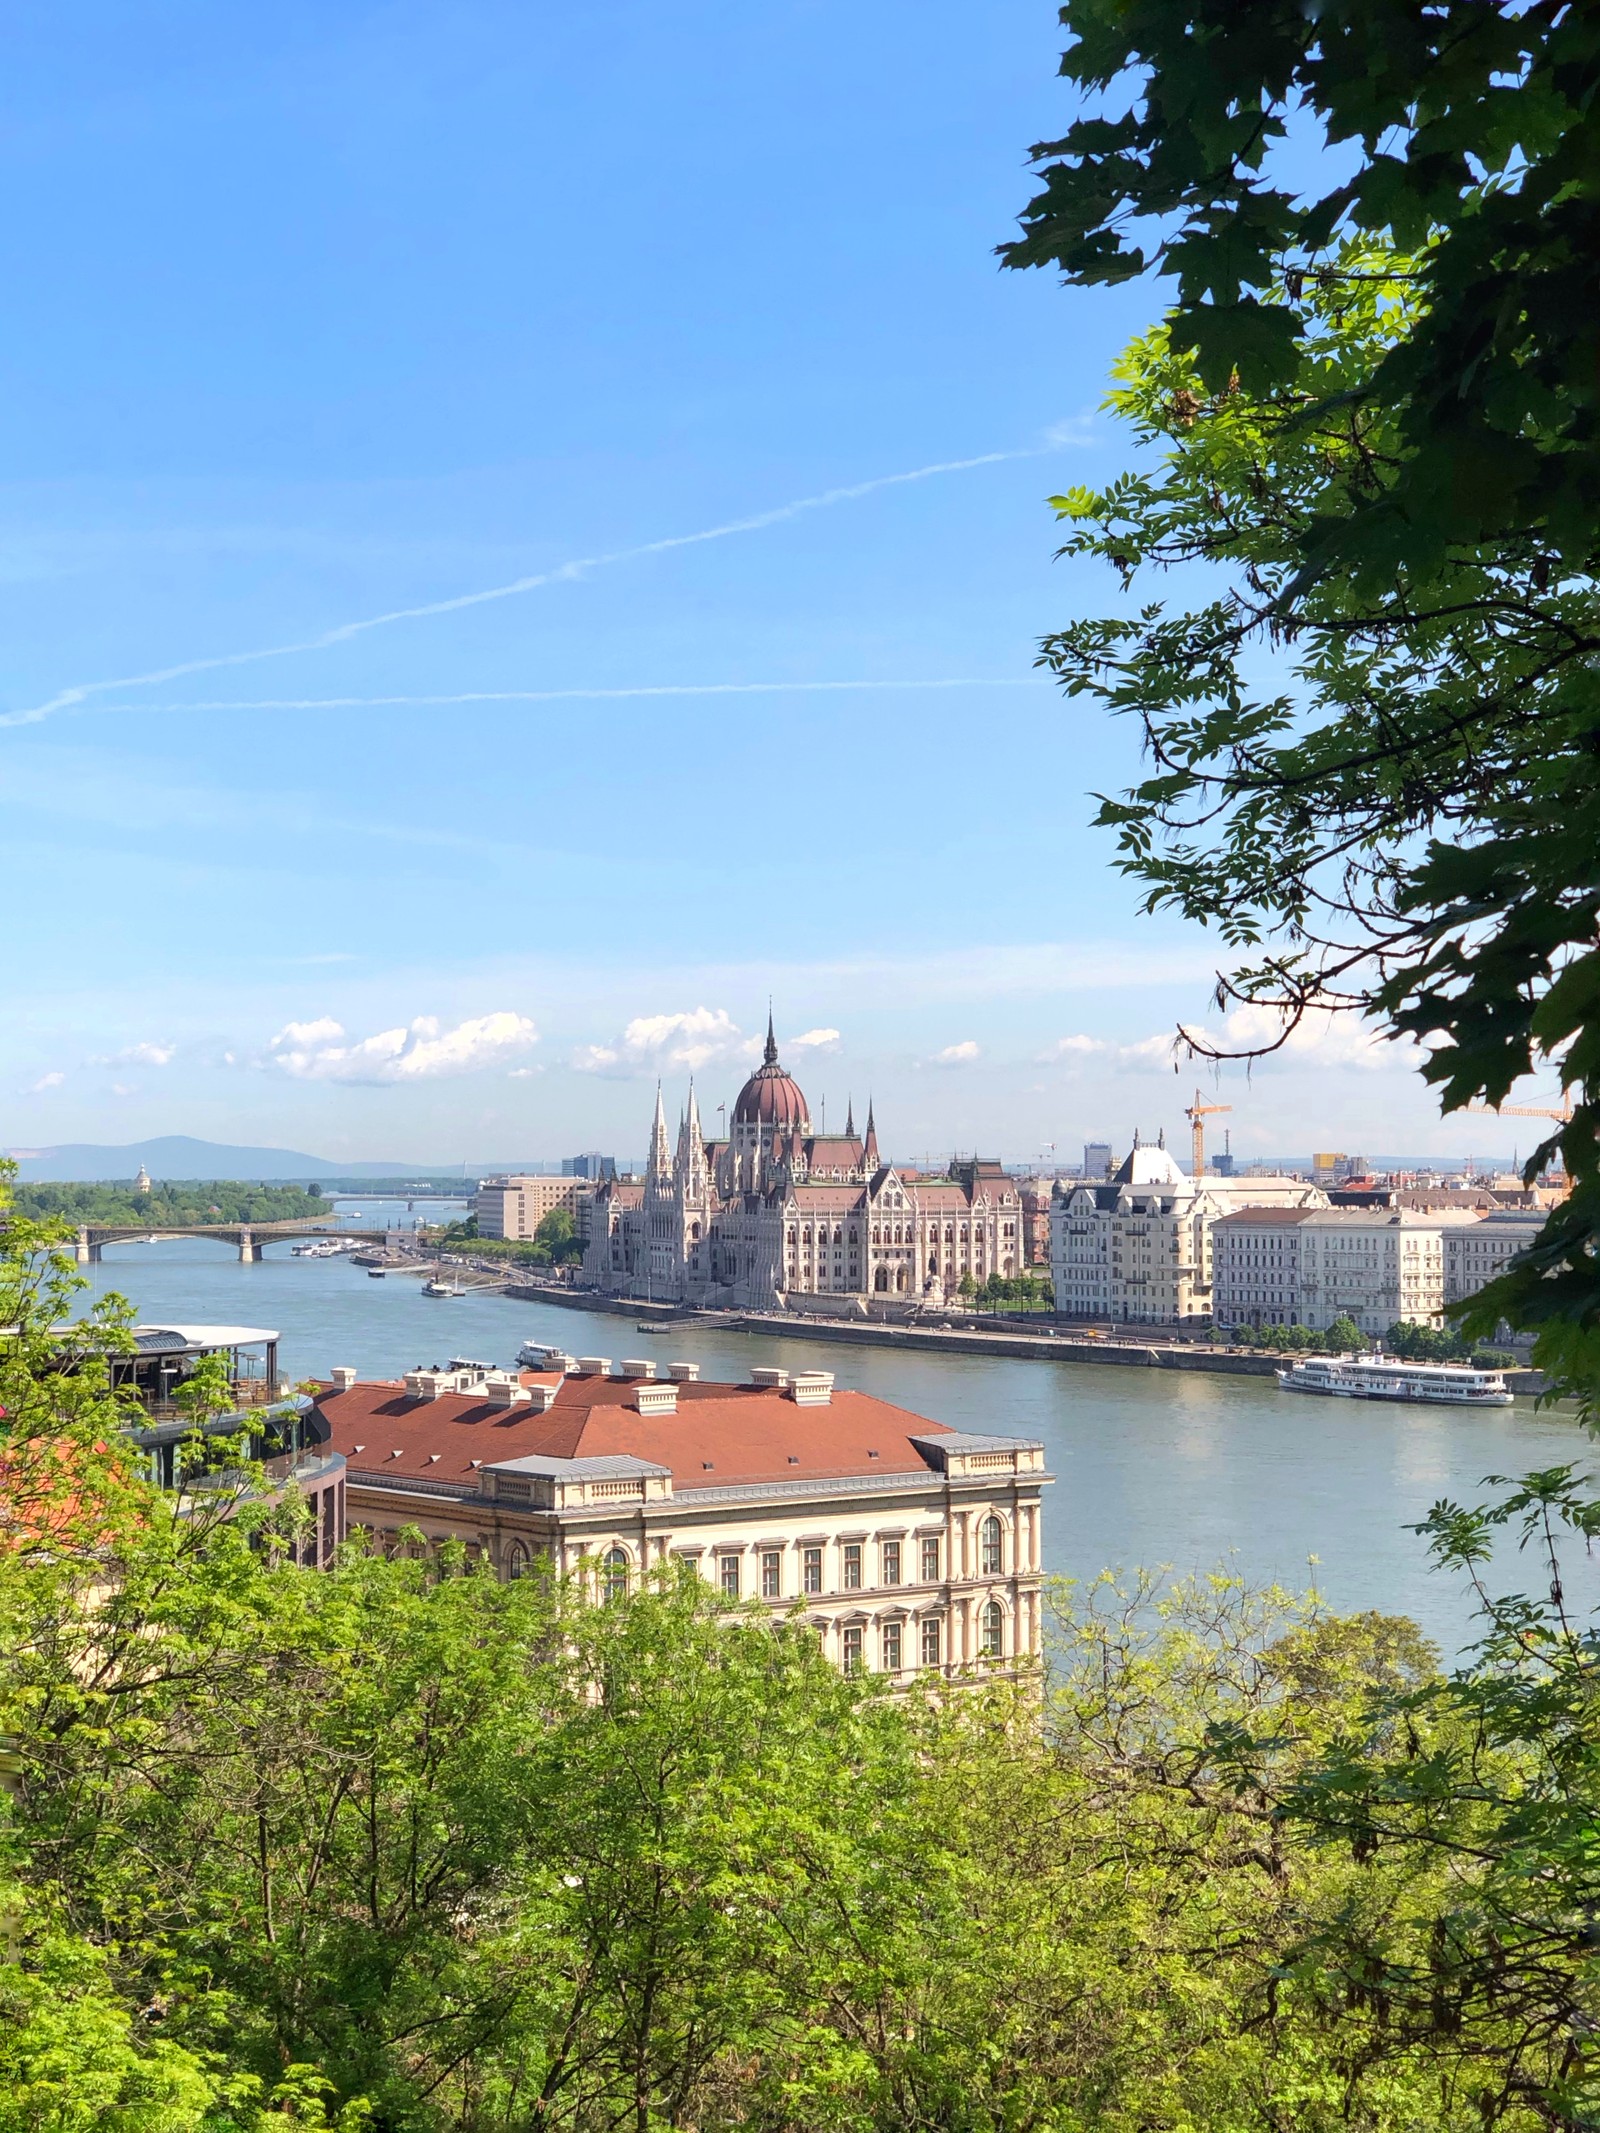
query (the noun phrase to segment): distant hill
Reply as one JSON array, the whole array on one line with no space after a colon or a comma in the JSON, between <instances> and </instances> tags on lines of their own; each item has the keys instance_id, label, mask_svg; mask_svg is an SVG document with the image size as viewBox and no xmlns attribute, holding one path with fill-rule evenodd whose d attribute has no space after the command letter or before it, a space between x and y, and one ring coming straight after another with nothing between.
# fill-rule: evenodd
<instances>
[{"instance_id":1,"label":"distant hill","mask_svg":"<svg viewBox=\"0 0 1600 2133\"><path fill-rule=\"evenodd\" d=\"M70 1144L50 1148L7 1151L17 1159L20 1181L74 1183L132 1179L142 1164L153 1179L309 1180L315 1178L398 1178L461 1177L460 1169L437 1170L398 1161L383 1163L343 1163L290 1150L220 1144L175 1134L122 1145Z\"/></svg>"}]
</instances>

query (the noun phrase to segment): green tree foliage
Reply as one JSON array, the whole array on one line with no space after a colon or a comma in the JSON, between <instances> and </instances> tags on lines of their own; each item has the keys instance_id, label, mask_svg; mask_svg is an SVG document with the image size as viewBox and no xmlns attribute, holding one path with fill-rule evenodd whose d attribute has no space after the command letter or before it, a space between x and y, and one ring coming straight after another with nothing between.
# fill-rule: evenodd
<instances>
[{"instance_id":1,"label":"green tree foliage","mask_svg":"<svg viewBox=\"0 0 1600 2133\"><path fill-rule=\"evenodd\" d=\"M1600 557L1600 308L1592 301L1600 235L1600 19L1592 8L1489 0L1330 0L1330 4L1068 0L1065 74L1086 99L1067 135L1036 150L1045 178L1007 263L1060 266L1075 283L1125 280L1157 266L1176 280L1175 308L1124 362L1112 401L1154 455L1151 470L1063 499L1071 552L1103 555L1143 604L1050 638L1045 655L1068 687L1143 721L1152 774L1100 811L1150 900L1217 926L1233 958L1218 997L1247 1009L1245 1043L1271 1044L1308 1009L1353 1004L1427 1047L1422 1069L1449 1108L1504 1099L1521 1076L1552 1063L1576 1100L1572 1121L1533 1157L1531 1173L1559 1146L1575 1189L1532 1250L1465 1309L1467 1330L1488 1336L1501 1318L1538 1332L1537 1361L1593 1409L1600 1396L1600 889L1594 874L1600 804L1600 601L1593 582ZM1150 573L1201 565L1197 604L1174 612L1144 592Z\"/></svg>"},{"instance_id":2,"label":"green tree foliage","mask_svg":"<svg viewBox=\"0 0 1600 2133\"><path fill-rule=\"evenodd\" d=\"M51 1184L13 1185L12 1198L17 1211L39 1221L94 1225L139 1225L155 1228L326 1218L333 1210L314 1187L216 1181L154 1182L148 1194L137 1191L131 1183Z\"/></svg>"},{"instance_id":3,"label":"green tree foliage","mask_svg":"<svg viewBox=\"0 0 1600 2133\"><path fill-rule=\"evenodd\" d=\"M353 1543L328 1572L296 1567L259 1495L161 1495L120 1456L120 1414L104 1380L58 1367L75 1275L34 1228L0 1234L8 1424L0 1457L0 1726L20 1747L20 1793L0 1800L0 2133L539 2133L663 2133L1019 2133L1452 2133L1464 2124L1527 2133L1593 2122L1600 2003L1592 1951L1600 1780L1592 1639L1565 1614L1556 1537L1600 1532L1600 1511L1565 1470L1532 1478L1483 1512L1440 1504L1427 1526L1441 1560L1478 1578L1491 1629L1481 1653L1447 1676L1411 1625L1216 1580L1107 1577L1054 1595L1046 1680L981 1668L960 1692L835 1672L803 1619L735 1609L686 1568L603 1603L585 1578L501 1581L468 1549L409 1540L392 1559ZM1491 1598L1487 1554L1498 1531L1524 1531L1540 1545L1551 1598Z\"/></svg>"}]
</instances>

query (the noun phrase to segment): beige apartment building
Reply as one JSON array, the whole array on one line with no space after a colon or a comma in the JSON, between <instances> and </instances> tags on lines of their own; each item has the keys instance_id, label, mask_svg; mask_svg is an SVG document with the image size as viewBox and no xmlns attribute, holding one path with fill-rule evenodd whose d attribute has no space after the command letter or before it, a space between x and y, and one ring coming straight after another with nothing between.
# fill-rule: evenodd
<instances>
[{"instance_id":1,"label":"beige apartment building","mask_svg":"<svg viewBox=\"0 0 1600 2133\"><path fill-rule=\"evenodd\" d=\"M1058 1184L1051 1210L1051 1276L1058 1312L1132 1323L1177 1324L1208 1321L1213 1317L1213 1229L1219 1220L1245 1205L1262 1205L1288 1211L1325 1207L1326 1195L1297 1179L1278 1177L1190 1179L1164 1148L1136 1145L1111 1181Z\"/></svg>"},{"instance_id":2,"label":"beige apartment building","mask_svg":"<svg viewBox=\"0 0 1600 2133\"><path fill-rule=\"evenodd\" d=\"M1222 1216L1212 1226L1213 1319L1221 1327L1301 1324L1300 1253L1301 1231L1317 1210L1305 1208L1248 1207Z\"/></svg>"},{"instance_id":3,"label":"beige apartment building","mask_svg":"<svg viewBox=\"0 0 1600 2133\"><path fill-rule=\"evenodd\" d=\"M1444 1233L1444 1299L1447 1304L1466 1300L1505 1270L1511 1260L1531 1246L1544 1226L1546 1215L1538 1211L1509 1210L1490 1213L1475 1223L1454 1225Z\"/></svg>"},{"instance_id":4,"label":"beige apartment building","mask_svg":"<svg viewBox=\"0 0 1600 2133\"><path fill-rule=\"evenodd\" d=\"M587 1203L593 1199L594 1187L589 1180L568 1176L518 1175L481 1181L471 1201L471 1211L477 1217L478 1232L482 1237L522 1241L532 1239L546 1216L560 1208L572 1214L578 1234L586 1234Z\"/></svg>"},{"instance_id":5,"label":"beige apartment building","mask_svg":"<svg viewBox=\"0 0 1600 2133\"><path fill-rule=\"evenodd\" d=\"M621 1593L665 1563L691 1564L732 1603L757 1600L776 1614L800 1608L840 1667L903 1676L931 1670L953 1679L971 1670L1031 1662L1041 1654L1042 1491L1050 1481L1038 1439L958 1432L859 1391L836 1390L829 1373L758 1370L745 1385L701 1382L696 1364L551 1356L546 1368L519 1372L421 1371L396 1381L364 1382L340 1369L314 1401L331 1452L344 1456L349 1520L392 1549L415 1527L430 1546L453 1536L510 1579L544 1558L557 1572L591 1578L597 1594Z\"/></svg>"},{"instance_id":6,"label":"beige apartment building","mask_svg":"<svg viewBox=\"0 0 1600 2133\"><path fill-rule=\"evenodd\" d=\"M1445 1239L1458 1229L1476 1227L1482 1217L1466 1209L1423 1214L1401 1209L1330 1209L1311 1216L1299 1228L1300 1323L1315 1331L1325 1331L1341 1316L1350 1318L1366 1334L1381 1335L1399 1321L1442 1327L1445 1300Z\"/></svg>"}]
</instances>

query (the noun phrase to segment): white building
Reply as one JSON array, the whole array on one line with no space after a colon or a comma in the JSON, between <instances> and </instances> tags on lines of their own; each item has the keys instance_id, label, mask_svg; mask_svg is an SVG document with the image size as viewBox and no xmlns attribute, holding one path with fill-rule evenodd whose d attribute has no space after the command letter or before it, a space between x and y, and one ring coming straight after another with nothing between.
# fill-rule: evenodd
<instances>
[{"instance_id":1,"label":"white building","mask_svg":"<svg viewBox=\"0 0 1600 2133\"><path fill-rule=\"evenodd\" d=\"M428 1548L453 1537L508 1579L524 1574L542 1557L560 1574L591 1578L598 1593L621 1592L671 1561L692 1564L732 1602L758 1600L777 1614L801 1607L837 1665L900 1676L931 1669L946 1676L1036 1658L1041 1650L1041 1491L1050 1480L1037 1439L957 1432L861 1392L836 1390L828 1373L757 1370L747 1385L700 1383L697 1364L674 1363L659 1377L654 1360L557 1359L549 1370L417 1372L398 1382L359 1382L354 1370L339 1370L313 1403L329 1454L343 1455L349 1525L365 1527L387 1551L405 1550L407 1529L420 1528Z\"/></svg>"},{"instance_id":2,"label":"white building","mask_svg":"<svg viewBox=\"0 0 1600 2133\"><path fill-rule=\"evenodd\" d=\"M864 1138L857 1136L851 1112L843 1135L813 1135L805 1094L781 1066L770 1022L763 1061L735 1099L727 1140L705 1140L692 1084L673 1148L659 1090L646 1179L605 1183L595 1198L584 1275L598 1291L645 1300L752 1308L837 1306L881 1300L941 1304L958 1292L965 1276L979 1286L991 1275L1014 1276L1026 1264L1020 1187L995 1160L954 1162L946 1175L930 1177L883 1161L870 1106Z\"/></svg>"},{"instance_id":3,"label":"white building","mask_svg":"<svg viewBox=\"0 0 1600 2133\"><path fill-rule=\"evenodd\" d=\"M1476 1223L1451 1226L1444 1236L1444 1299L1447 1304L1467 1299L1505 1270L1510 1261L1534 1242L1543 1228L1547 1216L1537 1211L1506 1210L1486 1215Z\"/></svg>"},{"instance_id":4,"label":"white building","mask_svg":"<svg viewBox=\"0 0 1600 2133\"><path fill-rule=\"evenodd\" d=\"M1300 1232L1316 1211L1308 1208L1245 1207L1218 1218L1212 1225L1213 1319L1221 1327L1303 1324L1300 1282Z\"/></svg>"},{"instance_id":5,"label":"white building","mask_svg":"<svg viewBox=\"0 0 1600 2133\"><path fill-rule=\"evenodd\" d=\"M1300 1303L1295 1320L1316 1331L1326 1331L1339 1317L1350 1317L1364 1334L1381 1335L1402 1320L1442 1328L1445 1300L1445 1238L1454 1231L1475 1226L1482 1219L1470 1209L1420 1213L1401 1209L1331 1209L1316 1214L1299 1226Z\"/></svg>"},{"instance_id":6,"label":"white building","mask_svg":"<svg viewBox=\"0 0 1600 2133\"><path fill-rule=\"evenodd\" d=\"M1190 1179L1160 1144L1141 1147L1137 1142L1132 1152L1108 1183L1060 1183L1051 1210L1051 1275L1058 1312L1129 1322L1164 1324L1207 1321L1213 1316L1212 1233L1215 1222L1242 1206L1260 1204L1283 1209L1312 1209L1327 1205L1325 1196L1301 1180L1274 1177Z\"/></svg>"}]
</instances>

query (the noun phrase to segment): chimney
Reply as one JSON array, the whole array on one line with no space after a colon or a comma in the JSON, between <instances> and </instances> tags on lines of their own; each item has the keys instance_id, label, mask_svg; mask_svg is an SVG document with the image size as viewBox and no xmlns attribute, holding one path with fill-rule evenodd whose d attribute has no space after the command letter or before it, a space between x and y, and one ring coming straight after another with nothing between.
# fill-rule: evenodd
<instances>
[{"instance_id":1,"label":"chimney","mask_svg":"<svg viewBox=\"0 0 1600 2133\"><path fill-rule=\"evenodd\" d=\"M795 1372L789 1386L789 1395L798 1406L831 1405L834 1374L818 1371Z\"/></svg>"},{"instance_id":2,"label":"chimney","mask_svg":"<svg viewBox=\"0 0 1600 2133\"><path fill-rule=\"evenodd\" d=\"M673 1361L668 1366L671 1379L680 1383L698 1382L701 1372L701 1365L694 1361Z\"/></svg>"},{"instance_id":3,"label":"chimney","mask_svg":"<svg viewBox=\"0 0 1600 2133\"><path fill-rule=\"evenodd\" d=\"M759 1366L751 1370L751 1381L754 1385L772 1388L786 1388L789 1383L790 1373L784 1369L767 1366Z\"/></svg>"},{"instance_id":4,"label":"chimney","mask_svg":"<svg viewBox=\"0 0 1600 2133\"><path fill-rule=\"evenodd\" d=\"M358 1381L358 1371L352 1366L335 1366L330 1373L333 1386L336 1391L346 1392L352 1389Z\"/></svg>"},{"instance_id":5,"label":"chimney","mask_svg":"<svg viewBox=\"0 0 1600 2133\"><path fill-rule=\"evenodd\" d=\"M620 1365L619 1374L622 1378L652 1380L656 1374L656 1364L653 1358L624 1359Z\"/></svg>"},{"instance_id":6,"label":"chimney","mask_svg":"<svg viewBox=\"0 0 1600 2133\"><path fill-rule=\"evenodd\" d=\"M611 1367L611 1358L589 1356L577 1358L576 1373L581 1377L603 1377L609 1375Z\"/></svg>"},{"instance_id":7,"label":"chimney","mask_svg":"<svg viewBox=\"0 0 1600 2133\"><path fill-rule=\"evenodd\" d=\"M528 1402L529 1392L515 1379L497 1378L486 1383L485 1390L490 1405L502 1408L508 1408Z\"/></svg>"},{"instance_id":8,"label":"chimney","mask_svg":"<svg viewBox=\"0 0 1600 2133\"><path fill-rule=\"evenodd\" d=\"M677 1387L675 1383L640 1382L634 1403L641 1416L653 1416L674 1415L677 1411Z\"/></svg>"}]
</instances>

